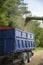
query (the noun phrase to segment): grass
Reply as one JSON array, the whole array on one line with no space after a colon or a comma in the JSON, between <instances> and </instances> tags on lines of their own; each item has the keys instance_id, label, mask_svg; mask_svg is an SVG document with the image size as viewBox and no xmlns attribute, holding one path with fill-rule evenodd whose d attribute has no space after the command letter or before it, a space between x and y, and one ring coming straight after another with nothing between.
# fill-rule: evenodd
<instances>
[{"instance_id":1,"label":"grass","mask_svg":"<svg viewBox=\"0 0 43 65\"><path fill-rule=\"evenodd\" d=\"M41 47L35 47L35 50L33 51L43 50L43 48Z\"/></svg>"}]
</instances>

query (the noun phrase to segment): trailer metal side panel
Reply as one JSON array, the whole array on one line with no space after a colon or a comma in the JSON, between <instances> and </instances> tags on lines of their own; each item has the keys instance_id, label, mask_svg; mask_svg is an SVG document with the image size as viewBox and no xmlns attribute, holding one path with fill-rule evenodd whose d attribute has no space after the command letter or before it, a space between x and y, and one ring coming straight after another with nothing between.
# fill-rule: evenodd
<instances>
[{"instance_id":1,"label":"trailer metal side panel","mask_svg":"<svg viewBox=\"0 0 43 65\"><path fill-rule=\"evenodd\" d=\"M1 38L14 38L15 36L15 29L3 29L5 30L1 30Z\"/></svg>"},{"instance_id":2,"label":"trailer metal side panel","mask_svg":"<svg viewBox=\"0 0 43 65\"><path fill-rule=\"evenodd\" d=\"M21 37L21 31L16 29L15 30L15 36L17 37Z\"/></svg>"},{"instance_id":3,"label":"trailer metal side panel","mask_svg":"<svg viewBox=\"0 0 43 65\"><path fill-rule=\"evenodd\" d=\"M6 45L5 48L5 53L8 53L13 52L15 47L14 46L15 41L14 38L6 38L5 41L6 41L5 44Z\"/></svg>"},{"instance_id":4,"label":"trailer metal side panel","mask_svg":"<svg viewBox=\"0 0 43 65\"><path fill-rule=\"evenodd\" d=\"M25 50L29 50L34 48L34 35L26 32L24 32L15 28L16 29L9 29L5 30L7 29L3 30L0 30L0 54L3 53L4 54L13 52L17 52Z\"/></svg>"},{"instance_id":5,"label":"trailer metal side panel","mask_svg":"<svg viewBox=\"0 0 43 65\"><path fill-rule=\"evenodd\" d=\"M2 38L0 38L0 54L4 53L4 43L3 45L4 39Z\"/></svg>"},{"instance_id":6,"label":"trailer metal side panel","mask_svg":"<svg viewBox=\"0 0 43 65\"><path fill-rule=\"evenodd\" d=\"M22 38L26 38L26 32L22 32Z\"/></svg>"},{"instance_id":7,"label":"trailer metal side panel","mask_svg":"<svg viewBox=\"0 0 43 65\"><path fill-rule=\"evenodd\" d=\"M0 39L1 37L1 29L0 31Z\"/></svg>"}]
</instances>

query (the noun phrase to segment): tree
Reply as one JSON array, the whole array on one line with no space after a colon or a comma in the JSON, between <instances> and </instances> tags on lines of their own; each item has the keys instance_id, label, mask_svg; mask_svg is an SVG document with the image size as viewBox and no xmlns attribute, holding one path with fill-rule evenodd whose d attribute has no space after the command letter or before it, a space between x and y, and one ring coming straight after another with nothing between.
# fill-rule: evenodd
<instances>
[{"instance_id":1,"label":"tree","mask_svg":"<svg viewBox=\"0 0 43 65\"><path fill-rule=\"evenodd\" d=\"M24 19L22 18L24 14L30 13L30 10L29 12L27 6L26 8L26 3L22 2L25 0L0 0L0 25L8 25L10 21L11 22L12 22L17 23L19 21L17 20L21 21L18 19L22 19L20 20ZM15 24L14 25L15 27ZM15 21L16 21L16 22L15 22Z\"/></svg>"},{"instance_id":2,"label":"tree","mask_svg":"<svg viewBox=\"0 0 43 65\"><path fill-rule=\"evenodd\" d=\"M43 28L40 28L40 33L39 37L40 43L40 47L43 47Z\"/></svg>"},{"instance_id":3,"label":"tree","mask_svg":"<svg viewBox=\"0 0 43 65\"><path fill-rule=\"evenodd\" d=\"M39 46L40 44L40 38L39 40L40 32L40 26L39 28L40 23L36 20L32 20L34 21L30 21L30 23L28 25L28 31L32 32L35 36L35 46Z\"/></svg>"}]
</instances>

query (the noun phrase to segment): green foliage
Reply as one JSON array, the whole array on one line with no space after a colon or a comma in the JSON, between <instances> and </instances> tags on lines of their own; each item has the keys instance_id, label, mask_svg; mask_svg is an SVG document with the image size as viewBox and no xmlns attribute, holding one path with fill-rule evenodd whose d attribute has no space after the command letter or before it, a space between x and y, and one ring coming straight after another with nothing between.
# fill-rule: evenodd
<instances>
[{"instance_id":1,"label":"green foliage","mask_svg":"<svg viewBox=\"0 0 43 65\"><path fill-rule=\"evenodd\" d=\"M18 21L21 21L22 19L22 16L28 13L30 13L30 10L29 12L27 6L26 8L26 3L24 3L24 0L0 0L0 25L10 25L8 24L12 21L14 24L14 26L17 25ZM19 20L20 18L21 20ZM21 24L20 23L20 25L21 25Z\"/></svg>"},{"instance_id":2,"label":"green foliage","mask_svg":"<svg viewBox=\"0 0 43 65\"><path fill-rule=\"evenodd\" d=\"M37 48L38 46L39 48L40 40L36 38L35 42L36 40L36 44L35 44Z\"/></svg>"},{"instance_id":3,"label":"green foliage","mask_svg":"<svg viewBox=\"0 0 43 65\"><path fill-rule=\"evenodd\" d=\"M28 25L28 31L32 32L35 36L35 46L38 47L43 47L43 28L40 27L39 28L40 24L39 22L34 20L35 21L30 21L30 23Z\"/></svg>"}]
</instances>

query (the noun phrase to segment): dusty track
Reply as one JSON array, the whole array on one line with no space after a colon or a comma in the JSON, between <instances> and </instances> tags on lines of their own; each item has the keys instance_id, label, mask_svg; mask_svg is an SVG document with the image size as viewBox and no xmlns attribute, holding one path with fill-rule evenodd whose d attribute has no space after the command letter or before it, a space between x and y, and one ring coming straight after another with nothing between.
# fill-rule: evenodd
<instances>
[{"instance_id":1,"label":"dusty track","mask_svg":"<svg viewBox=\"0 0 43 65\"><path fill-rule=\"evenodd\" d=\"M39 50L34 52L34 56L32 57L32 61L26 65L43 65L43 50Z\"/></svg>"}]
</instances>

